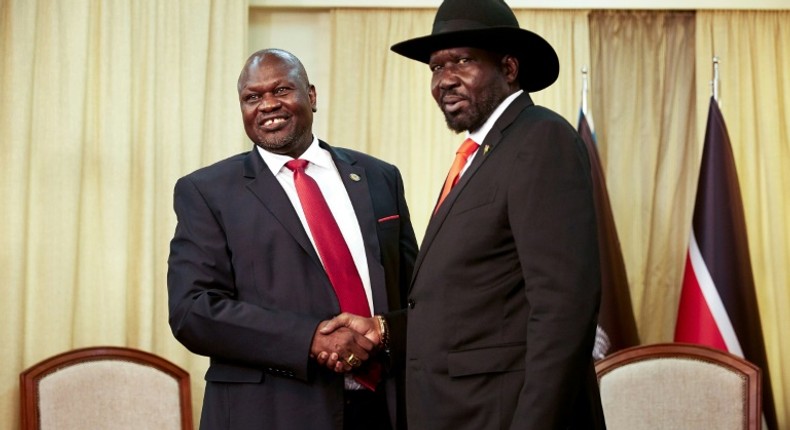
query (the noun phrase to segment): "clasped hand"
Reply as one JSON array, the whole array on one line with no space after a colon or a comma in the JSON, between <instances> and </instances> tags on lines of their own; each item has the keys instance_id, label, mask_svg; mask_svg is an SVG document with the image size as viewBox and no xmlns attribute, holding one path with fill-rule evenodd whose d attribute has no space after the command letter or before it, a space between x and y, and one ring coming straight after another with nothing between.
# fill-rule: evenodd
<instances>
[{"instance_id":1,"label":"clasped hand","mask_svg":"<svg viewBox=\"0 0 790 430\"><path fill-rule=\"evenodd\" d=\"M319 364L339 373L346 373L361 365L365 361L369 359L381 343L381 335L379 327L374 318L360 316L348 313L342 313L333 319L321 322L313 338L310 354Z\"/></svg>"}]
</instances>

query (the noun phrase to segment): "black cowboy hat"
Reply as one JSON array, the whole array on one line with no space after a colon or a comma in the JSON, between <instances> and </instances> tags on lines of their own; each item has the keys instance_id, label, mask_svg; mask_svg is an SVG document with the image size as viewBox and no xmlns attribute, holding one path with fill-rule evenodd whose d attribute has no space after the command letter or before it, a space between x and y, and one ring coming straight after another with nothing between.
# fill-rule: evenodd
<instances>
[{"instance_id":1,"label":"black cowboy hat","mask_svg":"<svg viewBox=\"0 0 790 430\"><path fill-rule=\"evenodd\" d=\"M539 35L521 28L512 10L503 0L444 0L437 12L430 35L407 40L393 45L391 50L401 55L428 64L432 53L439 50L456 47L473 47L516 56L519 61L519 79L522 89L528 92L539 91L549 86L557 79L559 72L559 60L552 46Z\"/></svg>"}]
</instances>

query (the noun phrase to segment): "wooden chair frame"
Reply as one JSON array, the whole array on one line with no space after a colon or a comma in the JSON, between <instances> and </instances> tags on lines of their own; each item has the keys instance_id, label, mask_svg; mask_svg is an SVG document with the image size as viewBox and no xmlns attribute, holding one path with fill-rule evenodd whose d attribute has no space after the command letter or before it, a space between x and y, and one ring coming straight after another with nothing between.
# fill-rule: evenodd
<instances>
[{"instance_id":1,"label":"wooden chair frame","mask_svg":"<svg viewBox=\"0 0 790 430\"><path fill-rule=\"evenodd\" d=\"M708 362L727 369L743 376L748 382L747 394L744 400L747 419L746 428L750 430L760 430L762 423L762 408L761 404L762 388L761 378L762 373L759 367L744 359L727 352L701 345L682 343L658 343L660 344L642 345L621 350L598 361L595 365L598 381L608 373L620 367L636 362L661 358L683 358Z\"/></svg>"},{"instance_id":2,"label":"wooden chair frame","mask_svg":"<svg viewBox=\"0 0 790 430\"><path fill-rule=\"evenodd\" d=\"M190 378L189 373L175 364L161 357L148 352L127 347L105 346L99 346L76 349L59 354L43 360L29 367L20 374L21 403L21 425L23 430L39 430L40 422L38 405L39 401L38 383L44 377L63 368L92 361L102 361L111 360L131 362L157 369L171 376L178 382L181 419L181 429L186 430L193 430Z\"/></svg>"}]
</instances>

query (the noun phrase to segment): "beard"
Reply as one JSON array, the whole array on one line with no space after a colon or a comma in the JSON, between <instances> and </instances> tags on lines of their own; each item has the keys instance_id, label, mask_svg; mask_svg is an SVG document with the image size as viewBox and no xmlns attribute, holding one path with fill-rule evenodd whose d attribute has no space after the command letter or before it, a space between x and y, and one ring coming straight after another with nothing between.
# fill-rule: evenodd
<instances>
[{"instance_id":1,"label":"beard","mask_svg":"<svg viewBox=\"0 0 790 430\"><path fill-rule=\"evenodd\" d=\"M482 126L496 108L506 96L493 91L483 93L478 99L467 99L469 103L468 107L460 111L451 113L447 112L441 104L439 105L444 115L448 127L456 133L460 133L468 130L472 131L476 130Z\"/></svg>"},{"instance_id":2,"label":"beard","mask_svg":"<svg viewBox=\"0 0 790 430\"><path fill-rule=\"evenodd\" d=\"M298 147L303 150L307 148L312 140L312 133L309 126L304 126L294 130L292 133L286 134L282 136L267 134L259 135L255 142L257 145L270 152L278 154L288 154Z\"/></svg>"}]
</instances>

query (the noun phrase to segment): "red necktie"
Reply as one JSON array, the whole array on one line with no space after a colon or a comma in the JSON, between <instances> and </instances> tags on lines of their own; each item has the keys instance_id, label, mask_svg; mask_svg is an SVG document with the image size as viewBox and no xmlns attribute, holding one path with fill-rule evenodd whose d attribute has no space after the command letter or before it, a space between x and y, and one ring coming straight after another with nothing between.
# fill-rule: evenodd
<instances>
[{"instance_id":1,"label":"red necktie","mask_svg":"<svg viewBox=\"0 0 790 430\"><path fill-rule=\"evenodd\" d=\"M367 317L371 316L370 310L362 282L348 247L336 222L315 180L304 172L309 161L301 159L295 159L286 163L286 167L293 171L295 187L316 247L340 304L341 311ZM381 367L379 362L370 362L369 366L362 367L362 374L356 374L354 379L367 388L373 390L380 378Z\"/></svg>"},{"instance_id":2,"label":"red necktie","mask_svg":"<svg viewBox=\"0 0 790 430\"><path fill-rule=\"evenodd\" d=\"M477 150L479 146L476 142L469 138L467 138L461 145L457 151L456 156L448 174L434 213L436 213L444 200L451 190L459 180L461 171L465 166L470 155Z\"/></svg>"}]
</instances>

